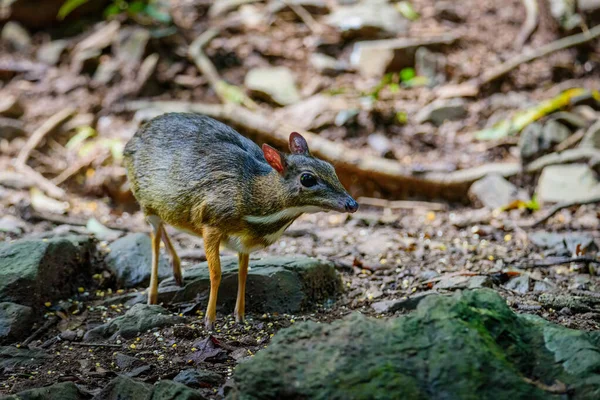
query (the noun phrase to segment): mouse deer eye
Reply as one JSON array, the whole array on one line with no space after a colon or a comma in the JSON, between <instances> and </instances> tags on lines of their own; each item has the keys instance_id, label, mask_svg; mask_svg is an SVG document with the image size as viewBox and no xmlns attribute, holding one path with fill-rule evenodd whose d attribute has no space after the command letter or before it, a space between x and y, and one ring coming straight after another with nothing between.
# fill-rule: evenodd
<instances>
[{"instance_id":1,"label":"mouse deer eye","mask_svg":"<svg viewBox=\"0 0 600 400\"><path fill-rule=\"evenodd\" d=\"M311 187L317 184L317 180L315 176L313 174L309 173L302 173L300 180L301 184L306 187Z\"/></svg>"}]
</instances>

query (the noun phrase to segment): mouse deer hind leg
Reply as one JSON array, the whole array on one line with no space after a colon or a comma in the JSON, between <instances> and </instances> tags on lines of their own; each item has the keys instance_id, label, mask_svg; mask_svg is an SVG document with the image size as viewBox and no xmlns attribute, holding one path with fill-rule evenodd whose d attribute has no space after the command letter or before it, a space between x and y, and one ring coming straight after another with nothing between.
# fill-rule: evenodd
<instances>
[{"instance_id":1,"label":"mouse deer hind leg","mask_svg":"<svg viewBox=\"0 0 600 400\"><path fill-rule=\"evenodd\" d=\"M150 284L148 290L148 304L157 304L158 296L158 274L160 242L164 226L162 221L158 216L152 215L146 218L152 229L151 234L151 246L152 254L151 275Z\"/></svg>"},{"instance_id":2,"label":"mouse deer hind leg","mask_svg":"<svg viewBox=\"0 0 600 400\"><path fill-rule=\"evenodd\" d=\"M223 237L222 233L218 229L206 227L203 231L203 237L206 256L208 264L210 279L210 291L208 304L205 319L205 325L207 330L213 330L216 319L216 307L218 291L221 279L221 270L219 250L221 241Z\"/></svg>"},{"instance_id":3,"label":"mouse deer hind leg","mask_svg":"<svg viewBox=\"0 0 600 400\"><path fill-rule=\"evenodd\" d=\"M179 257L169 237L165 227L163 225L162 234L162 240L165 246L165 247L171 258L172 267L173 271L173 275L174 279L178 286L183 286L183 279L181 267L181 262Z\"/></svg>"},{"instance_id":4,"label":"mouse deer hind leg","mask_svg":"<svg viewBox=\"0 0 600 400\"><path fill-rule=\"evenodd\" d=\"M239 253L238 256L239 271L238 274L238 290L235 311L236 322L242 324L245 322L245 290L248 271L249 254L243 253Z\"/></svg>"}]
</instances>

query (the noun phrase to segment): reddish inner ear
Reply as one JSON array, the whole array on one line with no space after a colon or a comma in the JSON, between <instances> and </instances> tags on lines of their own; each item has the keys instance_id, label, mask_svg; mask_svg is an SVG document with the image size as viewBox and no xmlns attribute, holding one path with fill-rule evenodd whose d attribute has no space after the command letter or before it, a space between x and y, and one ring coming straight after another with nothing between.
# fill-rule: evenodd
<instances>
[{"instance_id":1,"label":"reddish inner ear","mask_svg":"<svg viewBox=\"0 0 600 400\"><path fill-rule=\"evenodd\" d=\"M267 144L263 144L262 147L263 153L266 160L278 173L282 174L284 170L284 166L282 158L280 153L275 149Z\"/></svg>"}]
</instances>

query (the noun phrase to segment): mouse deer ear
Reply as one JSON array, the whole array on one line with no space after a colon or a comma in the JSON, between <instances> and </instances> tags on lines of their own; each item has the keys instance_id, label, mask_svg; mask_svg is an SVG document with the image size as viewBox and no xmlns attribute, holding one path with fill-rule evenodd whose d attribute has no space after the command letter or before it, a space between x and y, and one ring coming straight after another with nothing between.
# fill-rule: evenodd
<instances>
[{"instance_id":1,"label":"mouse deer ear","mask_svg":"<svg viewBox=\"0 0 600 400\"><path fill-rule=\"evenodd\" d=\"M264 156L269 165L276 170L279 174L283 175L285 171L285 161L283 155L279 151L272 147L267 144L263 144L262 149Z\"/></svg>"},{"instance_id":2,"label":"mouse deer ear","mask_svg":"<svg viewBox=\"0 0 600 400\"><path fill-rule=\"evenodd\" d=\"M289 137L289 147L292 154L301 154L310 155L308 145L304 137L297 132L292 132Z\"/></svg>"}]
</instances>

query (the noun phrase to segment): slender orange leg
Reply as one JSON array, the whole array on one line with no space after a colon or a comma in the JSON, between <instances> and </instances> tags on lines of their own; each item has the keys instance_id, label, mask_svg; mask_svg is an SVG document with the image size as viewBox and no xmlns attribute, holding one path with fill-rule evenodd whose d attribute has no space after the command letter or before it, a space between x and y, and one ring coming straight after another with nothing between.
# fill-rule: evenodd
<instances>
[{"instance_id":1,"label":"slender orange leg","mask_svg":"<svg viewBox=\"0 0 600 400\"><path fill-rule=\"evenodd\" d=\"M163 229L164 229L162 221L157 216L149 216L148 220L152 227L151 237L152 259L151 274L150 285L148 291L148 304L157 304L158 294L158 274L159 258L160 242Z\"/></svg>"},{"instance_id":2,"label":"slender orange leg","mask_svg":"<svg viewBox=\"0 0 600 400\"><path fill-rule=\"evenodd\" d=\"M183 279L182 275L180 258L177 254L175 249L171 242L167 232L163 225L162 234L162 240L165 246L165 247L171 258L172 263L173 275L175 281L179 286L183 286Z\"/></svg>"},{"instance_id":3,"label":"slender orange leg","mask_svg":"<svg viewBox=\"0 0 600 400\"><path fill-rule=\"evenodd\" d=\"M213 330L216 319L216 307L218 291L221 279L221 271L219 251L220 244L222 237L221 233L215 229L207 228L203 230L204 246L208 264L211 285L209 299L205 319L205 325L208 330Z\"/></svg>"},{"instance_id":4,"label":"slender orange leg","mask_svg":"<svg viewBox=\"0 0 600 400\"><path fill-rule=\"evenodd\" d=\"M245 289L247 276L248 272L249 254L239 253L238 256L239 261L238 284L238 290L235 311L236 323L244 323L245 319Z\"/></svg>"}]
</instances>

